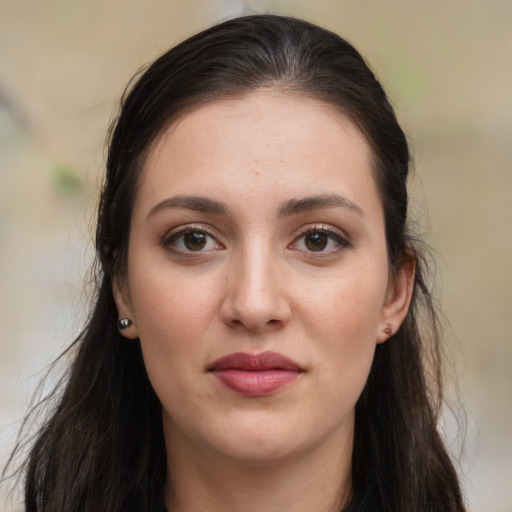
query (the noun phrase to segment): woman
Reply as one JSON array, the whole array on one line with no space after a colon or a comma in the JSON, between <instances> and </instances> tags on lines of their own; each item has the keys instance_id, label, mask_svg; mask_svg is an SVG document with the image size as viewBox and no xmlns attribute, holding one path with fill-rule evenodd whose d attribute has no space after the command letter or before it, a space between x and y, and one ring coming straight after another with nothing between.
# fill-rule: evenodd
<instances>
[{"instance_id":1,"label":"woman","mask_svg":"<svg viewBox=\"0 0 512 512\"><path fill-rule=\"evenodd\" d=\"M407 230L408 144L382 88L357 51L338 36L303 21L275 16L252 16L224 22L183 42L153 63L126 95L111 137L106 177L99 208L96 242L99 265L98 294L88 324L74 345L75 356L58 405L38 436L27 463L26 511L119 511L272 510L303 511L464 511L457 475L436 428L442 394L437 320L425 279L420 244Z\"/></svg>"}]
</instances>

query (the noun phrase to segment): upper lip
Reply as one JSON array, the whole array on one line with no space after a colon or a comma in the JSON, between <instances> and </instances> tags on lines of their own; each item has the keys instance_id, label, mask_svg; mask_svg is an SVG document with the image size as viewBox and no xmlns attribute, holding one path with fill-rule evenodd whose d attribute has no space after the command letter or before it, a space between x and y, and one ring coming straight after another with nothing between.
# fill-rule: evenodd
<instances>
[{"instance_id":1,"label":"upper lip","mask_svg":"<svg viewBox=\"0 0 512 512\"><path fill-rule=\"evenodd\" d=\"M233 353L222 357L216 360L208 366L208 371L220 371L233 369L249 371L261 371L274 369L301 372L303 371L299 364L287 357L275 352L268 351L257 354L250 354L242 352Z\"/></svg>"}]
</instances>

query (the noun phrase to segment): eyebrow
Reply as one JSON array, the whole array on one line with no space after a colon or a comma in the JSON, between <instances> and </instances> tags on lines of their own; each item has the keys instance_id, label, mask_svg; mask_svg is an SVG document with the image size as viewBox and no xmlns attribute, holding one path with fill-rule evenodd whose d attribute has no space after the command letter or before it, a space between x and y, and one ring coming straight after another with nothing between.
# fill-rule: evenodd
<instances>
[{"instance_id":1,"label":"eyebrow","mask_svg":"<svg viewBox=\"0 0 512 512\"><path fill-rule=\"evenodd\" d=\"M154 215L163 210L173 208L179 208L219 215L227 215L228 211L226 206L222 203L208 198L195 196L182 196L178 195L164 200L155 205L150 211L147 218L149 218Z\"/></svg>"},{"instance_id":2,"label":"eyebrow","mask_svg":"<svg viewBox=\"0 0 512 512\"><path fill-rule=\"evenodd\" d=\"M292 199L284 203L279 209L279 216L284 217L294 215L308 211L333 207L340 207L345 208L355 213L360 216L364 216L364 212L357 204L345 197L335 194L322 194L318 195L314 195L298 199Z\"/></svg>"},{"instance_id":3,"label":"eyebrow","mask_svg":"<svg viewBox=\"0 0 512 512\"><path fill-rule=\"evenodd\" d=\"M283 203L278 210L279 217L285 217L299 214L303 212L332 207L340 207L345 208L361 216L364 216L364 212L357 204L345 197L335 194L319 194L297 199L291 199ZM184 196L178 195L166 199L160 202L151 209L147 217L148 218L166 209L179 208L206 213L220 215L228 215L228 208L224 203L204 197L196 196Z\"/></svg>"}]
</instances>

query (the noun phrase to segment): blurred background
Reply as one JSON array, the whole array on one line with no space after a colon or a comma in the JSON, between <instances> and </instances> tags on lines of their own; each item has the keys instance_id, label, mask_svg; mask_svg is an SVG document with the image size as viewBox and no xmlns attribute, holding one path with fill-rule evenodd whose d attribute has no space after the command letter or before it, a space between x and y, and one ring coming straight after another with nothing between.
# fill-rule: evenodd
<instances>
[{"instance_id":1,"label":"blurred background","mask_svg":"<svg viewBox=\"0 0 512 512\"><path fill-rule=\"evenodd\" d=\"M438 291L447 320L447 345L452 361L447 380L456 416L446 414L445 428L450 445L458 459L471 512L512 512L512 3L508 0L397 1L359 0L110 0L105 2L84 0L0 0L0 464L5 463L32 395L47 366L78 333L87 313L88 296L82 287L94 255L91 246L94 211L103 170L106 131L125 85L138 69L187 36L222 19L243 14L269 12L301 17L336 31L354 44L366 57L385 86L415 150L416 172L411 184L413 195L412 213L418 220L418 229L436 250ZM467 430L464 445L456 427L463 415L461 405L467 414ZM0 511L20 510L1 495Z\"/></svg>"}]
</instances>

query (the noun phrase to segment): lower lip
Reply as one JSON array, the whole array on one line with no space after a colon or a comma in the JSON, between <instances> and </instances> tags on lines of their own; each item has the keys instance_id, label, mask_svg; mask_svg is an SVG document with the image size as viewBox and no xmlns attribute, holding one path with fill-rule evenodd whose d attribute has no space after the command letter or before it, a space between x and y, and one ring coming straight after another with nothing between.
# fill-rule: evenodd
<instances>
[{"instance_id":1,"label":"lower lip","mask_svg":"<svg viewBox=\"0 0 512 512\"><path fill-rule=\"evenodd\" d=\"M228 369L226 370L213 371L213 374L228 388L238 393L248 396L264 396L274 393L283 388L288 386L298 379L302 373L295 371L275 369L256 371L250 371L235 369Z\"/></svg>"}]
</instances>

